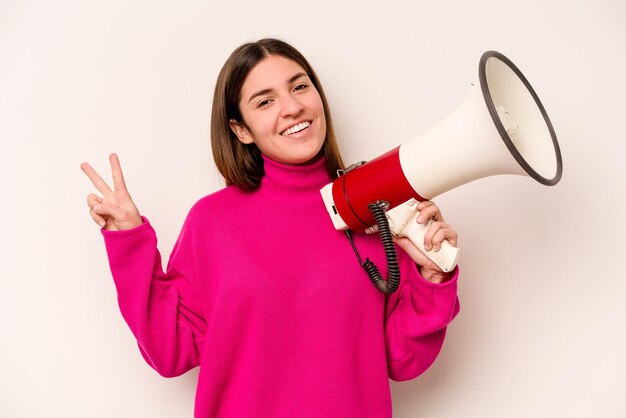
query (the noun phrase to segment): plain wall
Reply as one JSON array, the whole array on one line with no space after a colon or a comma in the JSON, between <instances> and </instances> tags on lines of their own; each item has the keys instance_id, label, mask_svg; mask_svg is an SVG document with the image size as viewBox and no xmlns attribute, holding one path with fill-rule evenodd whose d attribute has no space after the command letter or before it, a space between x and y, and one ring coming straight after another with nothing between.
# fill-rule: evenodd
<instances>
[{"instance_id":1,"label":"plain wall","mask_svg":"<svg viewBox=\"0 0 626 418\"><path fill-rule=\"evenodd\" d=\"M459 291L462 312L451 325L440 357L426 373L411 382L391 382L395 417L620 417L626 415L623 377L626 372L626 279L621 263L624 258L626 159L623 98L626 94L626 6L619 0L423 2L399 1L304 2L118 1L109 2L0 0L0 98L2 261L0 296L0 417L191 417L198 370L174 379L160 378L143 360L120 314L101 233L89 215L85 197L96 190L78 166L86 160L110 183L109 152L118 153L133 200L156 228L165 263L191 204L224 185L212 161L209 138L210 108L216 75L230 52L241 43L267 36L281 37L300 49L316 69L330 101L345 161L368 160L432 127L460 103L477 77L478 59L485 50L496 49L511 59L532 83L549 114L560 141L564 163L563 181L549 188L522 176L502 176L479 180L435 198L447 220L458 229L462 251Z\"/></svg>"}]
</instances>

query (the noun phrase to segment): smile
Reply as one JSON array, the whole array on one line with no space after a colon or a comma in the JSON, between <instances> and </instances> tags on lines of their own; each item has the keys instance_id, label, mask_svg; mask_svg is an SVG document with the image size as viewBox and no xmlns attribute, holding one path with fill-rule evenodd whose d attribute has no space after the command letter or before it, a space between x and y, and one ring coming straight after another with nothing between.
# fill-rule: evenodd
<instances>
[{"instance_id":1,"label":"smile","mask_svg":"<svg viewBox=\"0 0 626 418\"><path fill-rule=\"evenodd\" d=\"M305 121L303 122L295 125L287 129L280 134L280 135L284 136L288 136L295 133L299 132L307 128L311 125L311 121Z\"/></svg>"}]
</instances>

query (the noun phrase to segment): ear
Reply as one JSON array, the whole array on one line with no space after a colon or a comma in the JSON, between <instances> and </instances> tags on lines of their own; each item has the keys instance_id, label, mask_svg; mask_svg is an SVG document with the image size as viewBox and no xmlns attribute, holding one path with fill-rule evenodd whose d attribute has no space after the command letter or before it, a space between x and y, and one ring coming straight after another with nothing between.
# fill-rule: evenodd
<instances>
[{"instance_id":1,"label":"ear","mask_svg":"<svg viewBox=\"0 0 626 418\"><path fill-rule=\"evenodd\" d=\"M245 124L238 122L233 119L230 119L229 122L230 129L233 131L238 138L241 143L245 144L250 144L254 142L253 138Z\"/></svg>"}]
</instances>

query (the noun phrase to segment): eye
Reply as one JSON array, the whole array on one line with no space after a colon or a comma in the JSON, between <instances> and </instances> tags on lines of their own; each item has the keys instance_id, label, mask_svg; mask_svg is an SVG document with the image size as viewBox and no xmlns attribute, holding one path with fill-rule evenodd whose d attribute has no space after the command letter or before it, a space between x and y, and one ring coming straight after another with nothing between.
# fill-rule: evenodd
<instances>
[{"instance_id":1,"label":"eye","mask_svg":"<svg viewBox=\"0 0 626 418\"><path fill-rule=\"evenodd\" d=\"M260 101L257 106L258 108L263 107L264 107L270 103L270 99L265 99L261 101Z\"/></svg>"},{"instance_id":2,"label":"eye","mask_svg":"<svg viewBox=\"0 0 626 418\"><path fill-rule=\"evenodd\" d=\"M300 84L296 86L295 85L294 90L298 91L299 90L303 90L307 88L309 86L306 84Z\"/></svg>"}]
</instances>

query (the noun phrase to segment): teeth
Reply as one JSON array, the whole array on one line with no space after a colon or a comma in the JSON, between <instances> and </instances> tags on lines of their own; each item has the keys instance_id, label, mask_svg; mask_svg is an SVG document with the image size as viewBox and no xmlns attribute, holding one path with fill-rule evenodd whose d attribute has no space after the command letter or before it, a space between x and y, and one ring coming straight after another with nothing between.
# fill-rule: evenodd
<instances>
[{"instance_id":1,"label":"teeth","mask_svg":"<svg viewBox=\"0 0 626 418\"><path fill-rule=\"evenodd\" d=\"M286 136L290 135L290 134L298 132L310 126L310 123L305 121L306 122L303 122L293 126L286 130L281 133L281 135Z\"/></svg>"}]
</instances>

